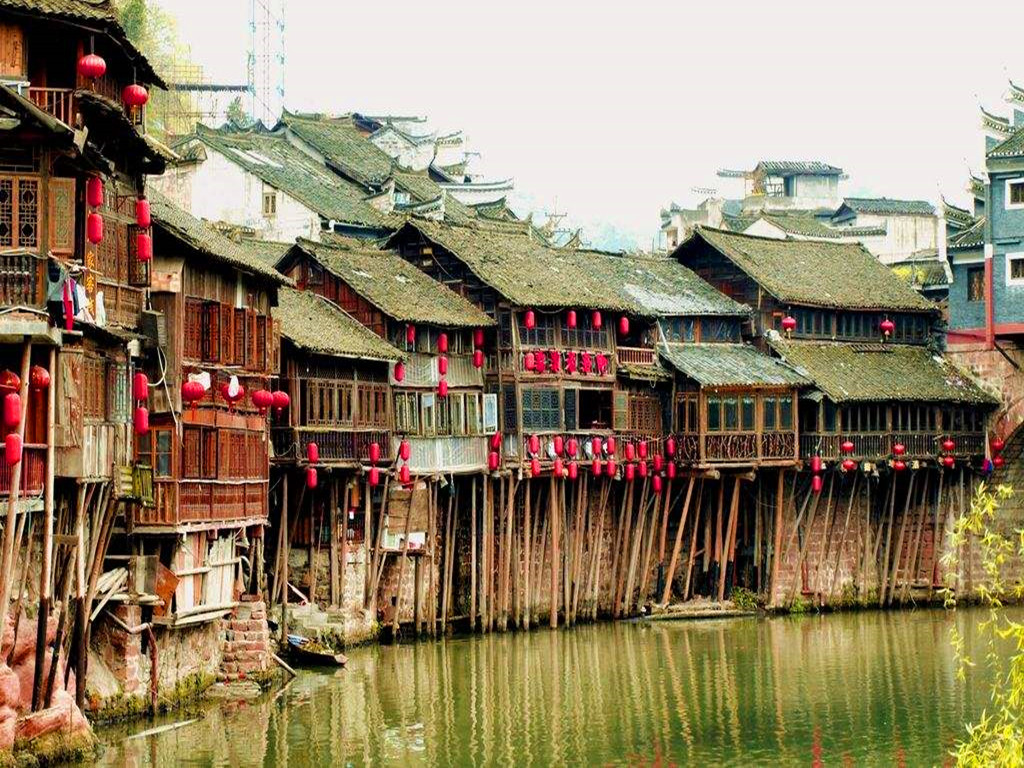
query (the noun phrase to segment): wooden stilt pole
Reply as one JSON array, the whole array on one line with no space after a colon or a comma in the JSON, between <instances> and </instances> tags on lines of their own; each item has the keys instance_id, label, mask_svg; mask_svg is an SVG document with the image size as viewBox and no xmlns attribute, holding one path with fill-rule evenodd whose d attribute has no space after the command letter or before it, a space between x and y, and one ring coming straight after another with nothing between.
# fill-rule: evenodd
<instances>
[{"instance_id":1,"label":"wooden stilt pole","mask_svg":"<svg viewBox=\"0 0 1024 768\"><path fill-rule=\"evenodd\" d=\"M916 476L916 472L912 470L910 476L900 528L894 560L891 567L891 575L889 581L889 590L886 599L886 605L891 604L897 587L897 582L904 545L904 540L909 512L913 495Z\"/></svg>"},{"instance_id":2,"label":"wooden stilt pole","mask_svg":"<svg viewBox=\"0 0 1024 768\"><path fill-rule=\"evenodd\" d=\"M860 478L860 472L854 472L847 509L841 535L838 546L835 564L826 594L826 598L831 598L834 592L836 579L841 566L852 510L858 489L858 485Z\"/></svg>"},{"instance_id":3,"label":"wooden stilt pole","mask_svg":"<svg viewBox=\"0 0 1024 768\"><path fill-rule=\"evenodd\" d=\"M288 532L288 473L286 469L282 478L282 506L280 518L281 531L283 537L281 559L281 646L287 649L288 639L288 568L289 543Z\"/></svg>"},{"instance_id":4,"label":"wooden stilt pole","mask_svg":"<svg viewBox=\"0 0 1024 768\"><path fill-rule=\"evenodd\" d=\"M477 577L478 559L477 506L476 477L472 476L471 481L470 497L471 501L471 582L470 607L470 630L474 632L477 628L477 597L478 581Z\"/></svg>"},{"instance_id":5,"label":"wooden stilt pole","mask_svg":"<svg viewBox=\"0 0 1024 768\"><path fill-rule=\"evenodd\" d=\"M560 564L559 537L559 520L560 514L558 497L554 478L550 478L549 488L549 500L548 504L551 533L550 605L549 624L551 628L558 628L558 610L559 606L558 587Z\"/></svg>"},{"instance_id":6,"label":"wooden stilt pole","mask_svg":"<svg viewBox=\"0 0 1024 768\"><path fill-rule=\"evenodd\" d=\"M392 638L397 639L400 627L400 615L402 590L406 565L408 560L409 544L409 538L412 515L412 506L410 502L410 507L406 517L403 536L403 543L397 583L392 625ZM413 604L414 602L414 611L418 601L414 593Z\"/></svg>"},{"instance_id":7,"label":"wooden stilt pole","mask_svg":"<svg viewBox=\"0 0 1024 768\"><path fill-rule=\"evenodd\" d=\"M718 590L718 602L724 601L726 579L729 563L733 562L733 551L735 542L741 480L739 476L735 476L727 529L726 528L725 550L721 556ZM721 504L719 509L721 513ZM719 526L721 519L719 517Z\"/></svg>"},{"instance_id":8,"label":"wooden stilt pole","mask_svg":"<svg viewBox=\"0 0 1024 768\"><path fill-rule=\"evenodd\" d=\"M779 584L779 570L781 562L781 551L784 519L785 497L784 484L785 470L781 468L777 471L777 482L775 500L773 535L773 541L771 557L771 572L769 592L769 607L776 607L776 596ZM794 490L795 488L795 475L794 477Z\"/></svg>"},{"instance_id":9,"label":"wooden stilt pole","mask_svg":"<svg viewBox=\"0 0 1024 768\"><path fill-rule=\"evenodd\" d=\"M684 589L682 597L683 602L689 599L692 573L696 554L696 543L701 521L701 513L703 498L704 481L701 480L695 505L695 514L692 531L691 542L687 564L687 572Z\"/></svg>"},{"instance_id":10,"label":"wooden stilt pole","mask_svg":"<svg viewBox=\"0 0 1024 768\"><path fill-rule=\"evenodd\" d=\"M55 394L57 378L56 365L56 350L50 347L48 366L51 384L47 389L47 421L46 478L44 492L44 501L41 552L42 559L39 582L39 597L31 711L39 711L46 650L46 637L51 606L51 588L54 526L55 430Z\"/></svg>"},{"instance_id":11,"label":"wooden stilt pole","mask_svg":"<svg viewBox=\"0 0 1024 768\"><path fill-rule=\"evenodd\" d=\"M661 598L662 605L668 605L671 598L673 581L678 562L691 499L696 479L692 474L689 479L685 498L681 512L671 555ZM666 521L668 515L666 509Z\"/></svg>"},{"instance_id":12,"label":"wooden stilt pole","mask_svg":"<svg viewBox=\"0 0 1024 768\"><path fill-rule=\"evenodd\" d=\"M349 509L351 498L351 486L345 481L342 494L343 502L339 511L341 516L341 526L339 548L339 561L337 565L338 577L338 600L337 605L341 608L345 608L345 591L349 549L348 541L349 521Z\"/></svg>"},{"instance_id":13,"label":"wooden stilt pole","mask_svg":"<svg viewBox=\"0 0 1024 768\"><path fill-rule=\"evenodd\" d=\"M18 502L20 494L24 451L21 459L11 467L8 506L2 542L2 560L0 564L0 618L6 621L9 610L10 593L15 561L15 538ZM22 350L20 396L21 403L20 418L17 430L23 443L28 402L29 371L32 347L32 341L26 341ZM53 385L56 386L56 380L52 380Z\"/></svg>"}]
</instances>

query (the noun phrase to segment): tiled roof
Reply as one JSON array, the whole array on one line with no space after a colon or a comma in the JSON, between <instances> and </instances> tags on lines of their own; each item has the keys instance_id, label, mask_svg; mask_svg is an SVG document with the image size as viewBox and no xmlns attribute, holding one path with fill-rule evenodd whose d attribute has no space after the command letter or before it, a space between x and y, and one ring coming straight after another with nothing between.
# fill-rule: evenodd
<instances>
[{"instance_id":1,"label":"tiled roof","mask_svg":"<svg viewBox=\"0 0 1024 768\"><path fill-rule=\"evenodd\" d=\"M858 243L848 243L817 240L784 240L739 234L698 226L692 235L676 249L675 255L682 256L699 241L703 241L727 258L781 302L815 306L855 309L906 310L933 310L934 306L892 273Z\"/></svg>"},{"instance_id":2,"label":"tiled roof","mask_svg":"<svg viewBox=\"0 0 1024 768\"><path fill-rule=\"evenodd\" d=\"M451 226L427 220L413 219L407 223L429 240L440 245L464 262L479 279L516 305L546 308L578 307L621 311L648 317L676 314L738 315L747 313L747 308L722 295L691 271L665 258L641 258L575 249L560 249L547 246L529 237L504 231L493 226Z\"/></svg>"},{"instance_id":3,"label":"tiled roof","mask_svg":"<svg viewBox=\"0 0 1024 768\"><path fill-rule=\"evenodd\" d=\"M745 231L751 225L760 217L757 215L744 215L740 214L736 215L727 214L723 214L723 222L724 228L737 233Z\"/></svg>"},{"instance_id":4,"label":"tiled roof","mask_svg":"<svg viewBox=\"0 0 1024 768\"><path fill-rule=\"evenodd\" d=\"M219 232L208 223L193 216L175 205L153 187L146 192L151 204L152 217L158 231L156 245L159 252L159 229L166 232L207 257L253 275L281 285L293 284L291 280L278 272L263 259L256 256L248 250L239 247L237 243Z\"/></svg>"},{"instance_id":5,"label":"tiled roof","mask_svg":"<svg viewBox=\"0 0 1024 768\"><path fill-rule=\"evenodd\" d=\"M759 169L773 175L794 175L803 174L826 175L842 175L842 169L820 161L765 160L761 160L757 165L755 170Z\"/></svg>"},{"instance_id":6,"label":"tiled roof","mask_svg":"<svg viewBox=\"0 0 1024 768\"><path fill-rule=\"evenodd\" d=\"M977 218L971 226L952 235L947 240L947 248L952 249L973 249L984 245L985 229L986 217L982 216Z\"/></svg>"},{"instance_id":7,"label":"tiled roof","mask_svg":"<svg viewBox=\"0 0 1024 768\"><path fill-rule=\"evenodd\" d=\"M906 200L886 198L865 198L849 197L844 199L844 204L858 213L867 213L883 215L933 215L935 211L934 207L930 202L922 200Z\"/></svg>"},{"instance_id":8,"label":"tiled roof","mask_svg":"<svg viewBox=\"0 0 1024 768\"><path fill-rule=\"evenodd\" d=\"M259 129L236 131L229 129L216 130L198 126L196 135L202 141L222 154L229 160L255 175L269 185L286 193L325 218L356 226L382 228L387 225L387 217L367 202L363 189L328 169L288 141L283 134L266 132Z\"/></svg>"},{"instance_id":9,"label":"tiled roof","mask_svg":"<svg viewBox=\"0 0 1024 768\"><path fill-rule=\"evenodd\" d=\"M307 143L323 155L328 163L358 183L379 187L387 181L395 167L391 157L367 139L354 123L351 116L332 117L318 114L305 114L284 112L280 122L303 141Z\"/></svg>"},{"instance_id":10,"label":"tiled roof","mask_svg":"<svg viewBox=\"0 0 1024 768\"><path fill-rule=\"evenodd\" d=\"M315 294L286 287L279 292L279 304L273 311L274 318L280 320L282 336L288 339L298 347L307 351L326 355L385 361L399 360L402 356L400 352L343 311L338 306Z\"/></svg>"},{"instance_id":11,"label":"tiled roof","mask_svg":"<svg viewBox=\"0 0 1024 768\"><path fill-rule=\"evenodd\" d=\"M966 209L949 202L943 196L942 203L944 216L949 221L966 226L969 226L976 221L974 215Z\"/></svg>"},{"instance_id":12,"label":"tiled roof","mask_svg":"<svg viewBox=\"0 0 1024 768\"><path fill-rule=\"evenodd\" d=\"M822 392L835 402L880 401L966 403L973 404L996 405L998 400L983 390L968 374L923 346L892 344L862 344L798 341L772 339L772 346L794 367L807 375Z\"/></svg>"},{"instance_id":13,"label":"tiled roof","mask_svg":"<svg viewBox=\"0 0 1024 768\"><path fill-rule=\"evenodd\" d=\"M834 228L826 226L813 216L792 214L776 214L762 213L758 218L773 224L786 233L808 237L835 238L840 236Z\"/></svg>"},{"instance_id":14,"label":"tiled roof","mask_svg":"<svg viewBox=\"0 0 1024 768\"><path fill-rule=\"evenodd\" d=\"M369 248L357 250L300 239L295 246L322 264L326 269L346 282L358 294L389 316L403 322L424 323L449 327L467 327L490 326L495 323L489 316L451 289L436 281L394 252Z\"/></svg>"},{"instance_id":15,"label":"tiled roof","mask_svg":"<svg viewBox=\"0 0 1024 768\"><path fill-rule=\"evenodd\" d=\"M705 387L726 386L801 386L810 383L808 379L780 360L763 353L751 345L710 343L706 344L661 344L658 349L661 358L678 371Z\"/></svg>"},{"instance_id":16,"label":"tiled roof","mask_svg":"<svg viewBox=\"0 0 1024 768\"><path fill-rule=\"evenodd\" d=\"M947 287L950 281L943 262L938 261L937 257L929 259L910 259L889 265L892 272L917 290L927 290Z\"/></svg>"},{"instance_id":17,"label":"tiled roof","mask_svg":"<svg viewBox=\"0 0 1024 768\"><path fill-rule=\"evenodd\" d=\"M1007 138L990 149L986 155L989 158L1007 158L1024 156L1024 126L1017 129Z\"/></svg>"},{"instance_id":18,"label":"tiled roof","mask_svg":"<svg viewBox=\"0 0 1024 768\"><path fill-rule=\"evenodd\" d=\"M287 242L262 240L249 237L228 237L238 249L247 253L250 257L263 263L269 267L274 268L284 255L295 244Z\"/></svg>"}]
</instances>

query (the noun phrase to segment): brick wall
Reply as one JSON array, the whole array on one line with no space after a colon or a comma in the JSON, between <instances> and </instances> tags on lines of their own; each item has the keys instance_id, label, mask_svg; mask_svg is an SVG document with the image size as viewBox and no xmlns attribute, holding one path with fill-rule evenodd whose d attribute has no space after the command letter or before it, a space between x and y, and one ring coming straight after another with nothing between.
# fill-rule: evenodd
<instances>
[{"instance_id":1,"label":"brick wall","mask_svg":"<svg viewBox=\"0 0 1024 768\"><path fill-rule=\"evenodd\" d=\"M219 678L229 682L249 677L253 675L266 672L271 666L271 654L265 602L259 596L243 595L240 603L230 615L221 622L224 635L222 658L218 671Z\"/></svg>"}]
</instances>

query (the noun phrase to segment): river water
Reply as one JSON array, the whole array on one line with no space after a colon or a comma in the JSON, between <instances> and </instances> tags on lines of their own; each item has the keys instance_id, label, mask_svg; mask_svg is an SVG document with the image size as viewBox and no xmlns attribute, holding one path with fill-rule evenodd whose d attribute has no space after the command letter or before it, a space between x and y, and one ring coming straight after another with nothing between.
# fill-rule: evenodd
<instances>
[{"instance_id":1,"label":"river water","mask_svg":"<svg viewBox=\"0 0 1024 768\"><path fill-rule=\"evenodd\" d=\"M131 737L154 725L146 723L100 731L105 747L100 763L107 766L550 765L942 765L965 723L977 717L988 700L982 671L969 672L966 682L958 681L948 631L956 624L966 636L966 651L981 660L984 650L974 627L986 614L973 608L952 613L931 610L661 622L631 622L355 649L346 670L303 671L285 690L253 702L205 708L193 724L151 736ZM187 716L177 715L156 724L178 722Z\"/></svg>"}]
</instances>

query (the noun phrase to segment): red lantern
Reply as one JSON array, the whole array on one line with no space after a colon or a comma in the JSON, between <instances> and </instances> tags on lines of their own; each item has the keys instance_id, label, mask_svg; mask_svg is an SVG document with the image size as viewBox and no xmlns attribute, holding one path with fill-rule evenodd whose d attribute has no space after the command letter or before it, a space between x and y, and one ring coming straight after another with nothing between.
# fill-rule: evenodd
<instances>
[{"instance_id":1,"label":"red lantern","mask_svg":"<svg viewBox=\"0 0 1024 768\"><path fill-rule=\"evenodd\" d=\"M602 451L602 442L601 438L596 436L591 439L591 443L592 453L595 457L600 455Z\"/></svg>"},{"instance_id":2,"label":"red lantern","mask_svg":"<svg viewBox=\"0 0 1024 768\"><path fill-rule=\"evenodd\" d=\"M407 324L406 329L406 341L407 345L414 345L416 341L416 330L415 326L411 324Z\"/></svg>"},{"instance_id":3,"label":"red lantern","mask_svg":"<svg viewBox=\"0 0 1024 768\"><path fill-rule=\"evenodd\" d=\"M438 396L443 398L447 396L449 387L448 382L443 378L438 385Z\"/></svg>"},{"instance_id":4,"label":"red lantern","mask_svg":"<svg viewBox=\"0 0 1024 768\"><path fill-rule=\"evenodd\" d=\"M566 354L566 370L570 375L575 374L577 367L577 354L571 351Z\"/></svg>"},{"instance_id":5,"label":"red lantern","mask_svg":"<svg viewBox=\"0 0 1024 768\"><path fill-rule=\"evenodd\" d=\"M599 459L594 459L591 466L592 470L592 475L595 477L599 477L601 474L601 463Z\"/></svg>"},{"instance_id":6,"label":"red lantern","mask_svg":"<svg viewBox=\"0 0 1024 768\"><path fill-rule=\"evenodd\" d=\"M534 434L529 436L528 442L529 452L533 454L539 453L540 447L540 441L538 436Z\"/></svg>"},{"instance_id":7,"label":"red lantern","mask_svg":"<svg viewBox=\"0 0 1024 768\"><path fill-rule=\"evenodd\" d=\"M944 452L950 453L954 451L956 446L954 441L948 437L942 442L942 448Z\"/></svg>"},{"instance_id":8,"label":"red lantern","mask_svg":"<svg viewBox=\"0 0 1024 768\"><path fill-rule=\"evenodd\" d=\"M561 456L563 452L563 439L561 435L555 435L552 442L553 451L556 456Z\"/></svg>"},{"instance_id":9,"label":"red lantern","mask_svg":"<svg viewBox=\"0 0 1024 768\"><path fill-rule=\"evenodd\" d=\"M901 443L897 443L893 445L893 454L897 456L901 456L905 454L906 450L905 446Z\"/></svg>"},{"instance_id":10,"label":"red lantern","mask_svg":"<svg viewBox=\"0 0 1024 768\"><path fill-rule=\"evenodd\" d=\"M625 459L630 462L635 459L635 447L632 442L627 442L624 449L625 455Z\"/></svg>"},{"instance_id":11,"label":"red lantern","mask_svg":"<svg viewBox=\"0 0 1024 768\"><path fill-rule=\"evenodd\" d=\"M606 470L606 475L611 478L614 478L616 474L616 463L614 459L611 459L606 462L605 468Z\"/></svg>"},{"instance_id":12,"label":"red lantern","mask_svg":"<svg viewBox=\"0 0 1024 768\"><path fill-rule=\"evenodd\" d=\"M260 389L252 392L251 397L253 404L258 410L260 414L265 414L273 403L273 394L269 391L265 389Z\"/></svg>"},{"instance_id":13,"label":"red lantern","mask_svg":"<svg viewBox=\"0 0 1024 768\"><path fill-rule=\"evenodd\" d=\"M20 390L20 377L12 371L8 370L0 371L0 391L8 391L12 392Z\"/></svg>"},{"instance_id":14,"label":"red lantern","mask_svg":"<svg viewBox=\"0 0 1024 768\"><path fill-rule=\"evenodd\" d=\"M404 362L400 360L395 363L394 367L393 376L396 383L400 383L404 381L405 375L405 367Z\"/></svg>"},{"instance_id":15,"label":"red lantern","mask_svg":"<svg viewBox=\"0 0 1024 768\"><path fill-rule=\"evenodd\" d=\"M473 363L474 367L479 369L483 367L484 363L484 352L480 349L475 349L473 355Z\"/></svg>"},{"instance_id":16,"label":"red lantern","mask_svg":"<svg viewBox=\"0 0 1024 768\"><path fill-rule=\"evenodd\" d=\"M371 467L368 473L368 482L371 487L375 487L379 484L380 476L380 471L378 467Z\"/></svg>"},{"instance_id":17,"label":"red lantern","mask_svg":"<svg viewBox=\"0 0 1024 768\"><path fill-rule=\"evenodd\" d=\"M631 463L624 464L624 477L627 482L632 482L635 477L635 465Z\"/></svg>"},{"instance_id":18,"label":"red lantern","mask_svg":"<svg viewBox=\"0 0 1024 768\"><path fill-rule=\"evenodd\" d=\"M308 489L315 489L318 484L318 475L316 467L308 467L306 470L306 484Z\"/></svg>"},{"instance_id":19,"label":"red lantern","mask_svg":"<svg viewBox=\"0 0 1024 768\"><path fill-rule=\"evenodd\" d=\"M403 464L398 471L398 477L400 482L404 485L410 484L411 478L411 473L408 464Z\"/></svg>"},{"instance_id":20,"label":"red lantern","mask_svg":"<svg viewBox=\"0 0 1024 768\"><path fill-rule=\"evenodd\" d=\"M676 477L677 472L676 463L669 461L666 467L666 474L669 479L672 479Z\"/></svg>"},{"instance_id":21,"label":"red lantern","mask_svg":"<svg viewBox=\"0 0 1024 768\"><path fill-rule=\"evenodd\" d=\"M290 404L290 397L287 392L280 390L272 392L272 404L275 411L279 416L285 408L288 408Z\"/></svg>"},{"instance_id":22,"label":"red lantern","mask_svg":"<svg viewBox=\"0 0 1024 768\"><path fill-rule=\"evenodd\" d=\"M445 355L438 356L438 370L440 375L443 376L447 375L448 371L448 359Z\"/></svg>"},{"instance_id":23,"label":"red lantern","mask_svg":"<svg viewBox=\"0 0 1024 768\"><path fill-rule=\"evenodd\" d=\"M240 384L234 393L231 393L229 385L226 383L221 386L221 392L222 396L229 405L229 410L233 410L233 406L245 396L245 389Z\"/></svg>"},{"instance_id":24,"label":"red lantern","mask_svg":"<svg viewBox=\"0 0 1024 768\"><path fill-rule=\"evenodd\" d=\"M500 457L498 453L494 451L490 451L488 458L488 465L489 471L493 472L498 470L500 461Z\"/></svg>"},{"instance_id":25,"label":"red lantern","mask_svg":"<svg viewBox=\"0 0 1024 768\"><path fill-rule=\"evenodd\" d=\"M880 324L880 328L884 336L888 337L894 332L895 326L894 322L886 318Z\"/></svg>"},{"instance_id":26,"label":"red lantern","mask_svg":"<svg viewBox=\"0 0 1024 768\"><path fill-rule=\"evenodd\" d=\"M104 201L104 187L103 180L98 176L93 175L88 178L86 184L86 201L88 206L95 208L102 206Z\"/></svg>"},{"instance_id":27,"label":"red lantern","mask_svg":"<svg viewBox=\"0 0 1024 768\"><path fill-rule=\"evenodd\" d=\"M536 369L536 357L534 352L530 351L524 355L524 368L529 371L532 371Z\"/></svg>"},{"instance_id":28,"label":"red lantern","mask_svg":"<svg viewBox=\"0 0 1024 768\"><path fill-rule=\"evenodd\" d=\"M812 491L817 494L821 494L823 487L823 478L819 475L814 475L812 479Z\"/></svg>"},{"instance_id":29,"label":"red lantern","mask_svg":"<svg viewBox=\"0 0 1024 768\"><path fill-rule=\"evenodd\" d=\"M854 443L848 439L843 441L841 445L841 450L845 453L852 453L855 448Z\"/></svg>"},{"instance_id":30,"label":"red lantern","mask_svg":"<svg viewBox=\"0 0 1024 768\"><path fill-rule=\"evenodd\" d=\"M500 432L495 432L491 437L490 441L490 445L492 450L497 451L501 448L502 436Z\"/></svg>"},{"instance_id":31,"label":"red lantern","mask_svg":"<svg viewBox=\"0 0 1024 768\"><path fill-rule=\"evenodd\" d=\"M797 320L793 317L788 315L783 318L781 322L781 326L784 332L789 333L796 329L797 325Z\"/></svg>"},{"instance_id":32,"label":"red lantern","mask_svg":"<svg viewBox=\"0 0 1024 768\"><path fill-rule=\"evenodd\" d=\"M535 356L535 362L536 366L535 369L536 373L541 374L545 372L546 362L546 356L542 351L538 351Z\"/></svg>"},{"instance_id":33,"label":"red lantern","mask_svg":"<svg viewBox=\"0 0 1024 768\"><path fill-rule=\"evenodd\" d=\"M641 460L646 459L648 455L648 446L646 440L641 440L638 444L638 455Z\"/></svg>"},{"instance_id":34,"label":"red lantern","mask_svg":"<svg viewBox=\"0 0 1024 768\"><path fill-rule=\"evenodd\" d=\"M8 433L5 439L5 458L8 465L12 466L20 462L22 458L22 440L21 436L18 432L15 431Z\"/></svg>"},{"instance_id":35,"label":"red lantern","mask_svg":"<svg viewBox=\"0 0 1024 768\"><path fill-rule=\"evenodd\" d=\"M438 351L443 354L448 352L448 339L447 334L443 332L438 335Z\"/></svg>"},{"instance_id":36,"label":"red lantern","mask_svg":"<svg viewBox=\"0 0 1024 768\"><path fill-rule=\"evenodd\" d=\"M148 395L149 383L147 375L142 372L136 372L133 377L133 399L138 400L148 400Z\"/></svg>"},{"instance_id":37,"label":"red lantern","mask_svg":"<svg viewBox=\"0 0 1024 768\"><path fill-rule=\"evenodd\" d=\"M535 328L536 323L535 314L533 310L527 310L524 317L524 324L527 329L531 329Z\"/></svg>"},{"instance_id":38,"label":"red lantern","mask_svg":"<svg viewBox=\"0 0 1024 768\"><path fill-rule=\"evenodd\" d=\"M996 455L992 461L995 468L1001 468L1004 466L1005 462L1004 458L1000 455Z\"/></svg>"},{"instance_id":39,"label":"red lantern","mask_svg":"<svg viewBox=\"0 0 1024 768\"><path fill-rule=\"evenodd\" d=\"M473 342L474 340L474 346L479 349L483 347L485 338L483 328L476 328L474 331Z\"/></svg>"},{"instance_id":40,"label":"red lantern","mask_svg":"<svg viewBox=\"0 0 1024 768\"><path fill-rule=\"evenodd\" d=\"M602 353L598 353L596 356L596 364L598 375L604 375L608 372L609 366L608 358Z\"/></svg>"},{"instance_id":41,"label":"red lantern","mask_svg":"<svg viewBox=\"0 0 1024 768\"><path fill-rule=\"evenodd\" d=\"M411 454L411 446L408 440L401 440L399 448L399 456L402 461L408 462L410 458Z\"/></svg>"},{"instance_id":42,"label":"red lantern","mask_svg":"<svg viewBox=\"0 0 1024 768\"><path fill-rule=\"evenodd\" d=\"M629 332L630 326L629 320L627 316L624 315L620 317L619 324L619 331L620 335L626 336Z\"/></svg>"},{"instance_id":43,"label":"red lantern","mask_svg":"<svg viewBox=\"0 0 1024 768\"><path fill-rule=\"evenodd\" d=\"M555 458L553 462L553 475L560 479L563 477L563 462L561 458Z\"/></svg>"},{"instance_id":44,"label":"red lantern","mask_svg":"<svg viewBox=\"0 0 1024 768\"><path fill-rule=\"evenodd\" d=\"M319 451L317 443L313 442L309 442L307 445L307 461L312 464L319 463Z\"/></svg>"},{"instance_id":45,"label":"red lantern","mask_svg":"<svg viewBox=\"0 0 1024 768\"><path fill-rule=\"evenodd\" d=\"M616 440L614 436L609 436L605 442L604 448L606 453L611 456L614 456L616 452Z\"/></svg>"},{"instance_id":46,"label":"red lantern","mask_svg":"<svg viewBox=\"0 0 1024 768\"><path fill-rule=\"evenodd\" d=\"M3 406L3 413L4 425L8 428L16 428L21 421L21 399L19 394L11 392L5 396Z\"/></svg>"},{"instance_id":47,"label":"red lantern","mask_svg":"<svg viewBox=\"0 0 1024 768\"><path fill-rule=\"evenodd\" d=\"M655 474L652 478L652 488L653 492L657 494L662 492L662 479L660 475Z\"/></svg>"},{"instance_id":48,"label":"red lantern","mask_svg":"<svg viewBox=\"0 0 1024 768\"><path fill-rule=\"evenodd\" d=\"M640 461L637 465L637 469L638 475L642 478L646 478L648 475L648 467L646 462Z\"/></svg>"},{"instance_id":49,"label":"red lantern","mask_svg":"<svg viewBox=\"0 0 1024 768\"><path fill-rule=\"evenodd\" d=\"M152 236L147 232L141 231L136 234L136 257L139 262L147 262L151 260L153 256L153 247Z\"/></svg>"},{"instance_id":50,"label":"red lantern","mask_svg":"<svg viewBox=\"0 0 1024 768\"><path fill-rule=\"evenodd\" d=\"M568 467L568 476L570 480L576 480L578 476L578 466L576 461L570 461Z\"/></svg>"},{"instance_id":51,"label":"red lantern","mask_svg":"<svg viewBox=\"0 0 1024 768\"><path fill-rule=\"evenodd\" d=\"M86 224L86 232L88 241L94 245L99 244L104 239L104 222L102 217L97 213L93 212L88 214Z\"/></svg>"},{"instance_id":52,"label":"red lantern","mask_svg":"<svg viewBox=\"0 0 1024 768\"><path fill-rule=\"evenodd\" d=\"M90 53L80 58L77 67L78 73L84 78L94 80L103 76L106 71L106 62L102 57L94 53Z\"/></svg>"},{"instance_id":53,"label":"red lantern","mask_svg":"<svg viewBox=\"0 0 1024 768\"><path fill-rule=\"evenodd\" d=\"M844 471L852 471L857 467L857 463L853 460L848 458L842 462L842 467Z\"/></svg>"},{"instance_id":54,"label":"red lantern","mask_svg":"<svg viewBox=\"0 0 1024 768\"><path fill-rule=\"evenodd\" d=\"M580 368L584 374L589 374L592 369L592 358L589 352L584 351L581 354Z\"/></svg>"},{"instance_id":55,"label":"red lantern","mask_svg":"<svg viewBox=\"0 0 1024 768\"><path fill-rule=\"evenodd\" d=\"M823 466L822 460L820 456L815 455L811 459L810 465L812 473L821 473Z\"/></svg>"},{"instance_id":56,"label":"red lantern","mask_svg":"<svg viewBox=\"0 0 1024 768\"><path fill-rule=\"evenodd\" d=\"M569 438L567 442L566 447L567 454L571 457L576 457L578 452L578 441L574 438Z\"/></svg>"},{"instance_id":57,"label":"red lantern","mask_svg":"<svg viewBox=\"0 0 1024 768\"><path fill-rule=\"evenodd\" d=\"M136 201L135 207L136 221L137 226L143 229L148 229L152 224L150 202L144 197L139 197Z\"/></svg>"},{"instance_id":58,"label":"red lantern","mask_svg":"<svg viewBox=\"0 0 1024 768\"><path fill-rule=\"evenodd\" d=\"M898 459L893 462L893 469L898 472L900 472L906 469L906 463L902 460Z\"/></svg>"},{"instance_id":59,"label":"red lantern","mask_svg":"<svg viewBox=\"0 0 1024 768\"><path fill-rule=\"evenodd\" d=\"M560 353L556 350L551 350L549 353L550 363L550 367L552 372L559 372L561 365L561 358Z\"/></svg>"},{"instance_id":60,"label":"red lantern","mask_svg":"<svg viewBox=\"0 0 1024 768\"><path fill-rule=\"evenodd\" d=\"M943 458L943 464L948 468L953 468L955 465L955 459L952 455L948 455Z\"/></svg>"},{"instance_id":61,"label":"red lantern","mask_svg":"<svg viewBox=\"0 0 1024 768\"><path fill-rule=\"evenodd\" d=\"M147 103L149 96L148 92L145 87L137 83L128 85L123 89L122 98L125 104L130 107L142 107Z\"/></svg>"},{"instance_id":62,"label":"red lantern","mask_svg":"<svg viewBox=\"0 0 1024 768\"><path fill-rule=\"evenodd\" d=\"M993 452L998 453L1002 452L1005 446L1005 444L1003 440L997 437L991 440L991 448Z\"/></svg>"},{"instance_id":63,"label":"red lantern","mask_svg":"<svg viewBox=\"0 0 1024 768\"><path fill-rule=\"evenodd\" d=\"M594 330L600 330L602 326L602 317L600 311L595 310L592 314L592 326Z\"/></svg>"},{"instance_id":64,"label":"red lantern","mask_svg":"<svg viewBox=\"0 0 1024 768\"><path fill-rule=\"evenodd\" d=\"M181 384L181 397L183 402L191 404L194 416L197 402L203 398L205 394L205 390L203 386L199 381L187 380Z\"/></svg>"},{"instance_id":65,"label":"red lantern","mask_svg":"<svg viewBox=\"0 0 1024 768\"><path fill-rule=\"evenodd\" d=\"M538 477L541 473L541 466L540 461L537 457L531 458L530 468L531 466L531 477Z\"/></svg>"},{"instance_id":66,"label":"red lantern","mask_svg":"<svg viewBox=\"0 0 1024 768\"><path fill-rule=\"evenodd\" d=\"M376 442L372 442L369 446L369 456L371 464L375 464L380 461L381 453L381 449L380 444Z\"/></svg>"},{"instance_id":67,"label":"red lantern","mask_svg":"<svg viewBox=\"0 0 1024 768\"><path fill-rule=\"evenodd\" d=\"M575 310L568 310L566 314L566 319L567 327L574 330L577 326L577 316Z\"/></svg>"},{"instance_id":68,"label":"red lantern","mask_svg":"<svg viewBox=\"0 0 1024 768\"><path fill-rule=\"evenodd\" d=\"M50 376L48 370L42 366L34 365L30 371L30 385L33 389L38 391L45 390L50 386Z\"/></svg>"},{"instance_id":69,"label":"red lantern","mask_svg":"<svg viewBox=\"0 0 1024 768\"><path fill-rule=\"evenodd\" d=\"M655 454L652 460L654 472L661 472L663 468L664 462L663 456L659 454Z\"/></svg>"},{"instance_id":70,"label":"red lantern","mask_svg":"<svg viewBox=\"0 0 1024 768\"><path fill-rule=\"evenodd\" d=\"M148 433L149 429L149 412L147 408L143 406L138 406L134 412L133 424L135 433L139 435L144 435Z\"/></svg>"},{"instance_id":71,"label":"red lantern","mask_svg":"<svg viewBox=\"0 0 1024 768\"><path fill-rule=\"evenodd\" d=\"M673 437L669 437L666 442L666 454L670 457L674 457L676 452L676 443Z\"/></svg>"}]
</instances>

